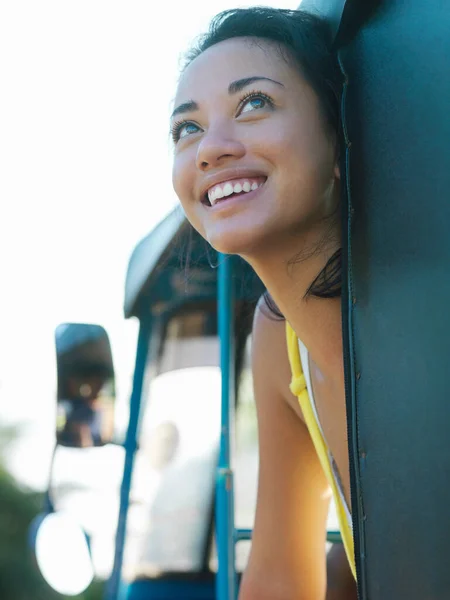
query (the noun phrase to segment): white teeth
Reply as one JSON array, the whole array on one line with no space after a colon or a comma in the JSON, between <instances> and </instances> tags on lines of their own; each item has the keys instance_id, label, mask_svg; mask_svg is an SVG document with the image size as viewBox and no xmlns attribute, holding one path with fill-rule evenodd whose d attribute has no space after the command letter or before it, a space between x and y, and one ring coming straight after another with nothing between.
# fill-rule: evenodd
<instances>
[{"instance_id":1,"label":"white teeth","mask_svg":"<svg viewBox=\"0 0 450 600\"><path fill-rule=\"evenodd\" d=\"M234 192L233 187L231 183L226 183L224 187L223 188L223 194L225 197L230 195Z\"/></svg>"},{"instance_id":2,"label":"white teeth","mask_svg":"<svg viewBox=\"0 0 450 600\"><path fill-rule=\"evenodd\" d=\"M233 193L238 194L242 192L248 192L253 191L259 188L262 184L255 181L252 183L248 180L241 183L239 182L234 184L231 182L226 182L228 183L218 185L208 191L208 197L211 207L215 205L219 199L232 195Z\"/></svg>"},{"instance_id":3,"label":"white teeth","mask_svg":"<svg viewBox=\"0 0 450 600\"><path fill-rule=\"evenodd\" d=\"M216 189L208 191L208 198L212 206L218 201L216 200L223 198L224 195L222 189L218 186Z\"/></svg>"}]
</instances>

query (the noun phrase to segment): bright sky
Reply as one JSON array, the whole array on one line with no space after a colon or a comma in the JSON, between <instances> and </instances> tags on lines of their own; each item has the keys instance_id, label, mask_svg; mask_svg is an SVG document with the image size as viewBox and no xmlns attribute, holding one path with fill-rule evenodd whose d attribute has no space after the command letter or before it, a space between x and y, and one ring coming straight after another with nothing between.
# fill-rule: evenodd
<instances>
[{"instance_id":1,"label":"bright sky","mask_svg":"<svg viewBox=\"0 0 450 600\"><path fill-rule=\"evenodd\" d=\"M41 486L47 471L54 426L55 383L53 335L56 324L66 321L99 322L110 332L120 392L126 394L134 357L135 324L123 321L122 306L124 279L129 256L139 239L149 232L176 203L170 180L171 152L168 135L168 117L177 79L179 55L188 48L191 40L205 29L211 17L222 9L253 4L221 0L176 0L171 2L80 0L76 2L57 0L11 0L0 3L0 205L3 213L0 222L0 421L28 422L28 435L14 455L13 468L29 484ZM261 0L257 3L295 9L299 0Z\"/></svg>"}]
</instances>

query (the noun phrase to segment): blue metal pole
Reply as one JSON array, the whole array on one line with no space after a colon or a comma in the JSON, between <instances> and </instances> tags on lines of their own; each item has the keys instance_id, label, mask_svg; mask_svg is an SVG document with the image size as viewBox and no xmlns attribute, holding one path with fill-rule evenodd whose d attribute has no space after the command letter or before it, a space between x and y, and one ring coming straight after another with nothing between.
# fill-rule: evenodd
<instances>
[{"instance_id":1,"label":"blue metal pole","mask_svg":"<svg viewBox=\"0 0 450 600\"><path fill-rule=\"evenodd\" d=\"M235 400L234 329L234 295L232 275L232 258L221 254L218 272L218 326L220 339L221 391L222 398L221 407L221 428L220 451L216 485L216 530L218 557L218 570L216 582L216 594L217 600L235 600L237 595L237 580L235 568L234 509L234 494L233 473L231 467L231 459L234 419Z\"/></svg>"},{"instance_id":2,"label":"blue metal pole","mask_svg":"<svg viewBox=\"0 0 450 600\"><path fill-rule=\"evenodd\" d=\"M145 321L140 323L132 392L130 402L130 414L125 443L125 455L124 470L120 493L120 507L116 534L113 570L106 589L105 600L118 600L125 542L128 508L135 452L136 450L140 408L151 333L151 319Z\"/></svg>"}]
</instances>

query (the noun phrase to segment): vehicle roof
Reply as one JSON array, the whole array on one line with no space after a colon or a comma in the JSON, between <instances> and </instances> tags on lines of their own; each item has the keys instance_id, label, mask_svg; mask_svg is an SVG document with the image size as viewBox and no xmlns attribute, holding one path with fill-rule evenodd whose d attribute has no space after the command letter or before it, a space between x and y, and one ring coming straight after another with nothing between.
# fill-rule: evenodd
<instances>
[{"instance_id":1,"label":"vehicle roof","mask_svg":"<svg viewBox=\"0 0 450 600\"><path fill-rule=\"evenodd\" d=\"M177 207L165 218L146 236L141 240L135 248L130 258L127 271L125 287L124 308L125 317L135 316L138 300L162 256L181 227L186 224L186 219L181 209Z\"/></svg>"},{"instance_id":2,"label":"vehicle roof","mask_svg":"<svg viewBox=\"0 0 450 600\"><path fill-rule=\"evenodd\" d=\"M150 233L137 245L130 259L127 272L125 289L124 308L125 318L136 316L140 319L151 310L161 312L186 303L215 299L217 295L217 279L218 271L216 267L221 257L190 225L181 209L177 207ZM235 256L233 273L239 283L236 287L236 298L253 301L263 290L262 285L249 265L239 258Z\"/></svg>"}]
</instances>

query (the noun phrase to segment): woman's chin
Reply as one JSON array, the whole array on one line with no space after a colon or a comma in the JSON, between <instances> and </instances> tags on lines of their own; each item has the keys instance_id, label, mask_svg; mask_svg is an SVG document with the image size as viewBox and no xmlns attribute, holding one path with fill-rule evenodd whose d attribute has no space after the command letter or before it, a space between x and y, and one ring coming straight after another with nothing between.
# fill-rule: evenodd
<instances>
[{"instance_id":1,"label":"woman's chin","mask_svg":"<svg viewBox=\"0 0 450 600\"><path fill-rule=\"evenodd\" d=\"M234 230L228 231L214 229L207 232L206 238L209 244L218 252L225 254L230 254L244 256L250 255L257 245L257 237L254 231L245 230L241 231Z\"/></svg>"},{"instance_id":2,"label":"woman's chin","mask_svg":"<svg viewBox=\"0 0 450 600\"><path fill-rule=\"evenodd\" d=\"M226 254L240 255L251 264L253 258L258 259L266 253L268 245L272 244L280 234L280 228L272 214L262 206L258 206L258 210L244 210L238 211L234 214L228 214L220 219L221 215L211 215L203 218L199 229L202 235L216 251Z\"/></svg>"}]
</instances>

